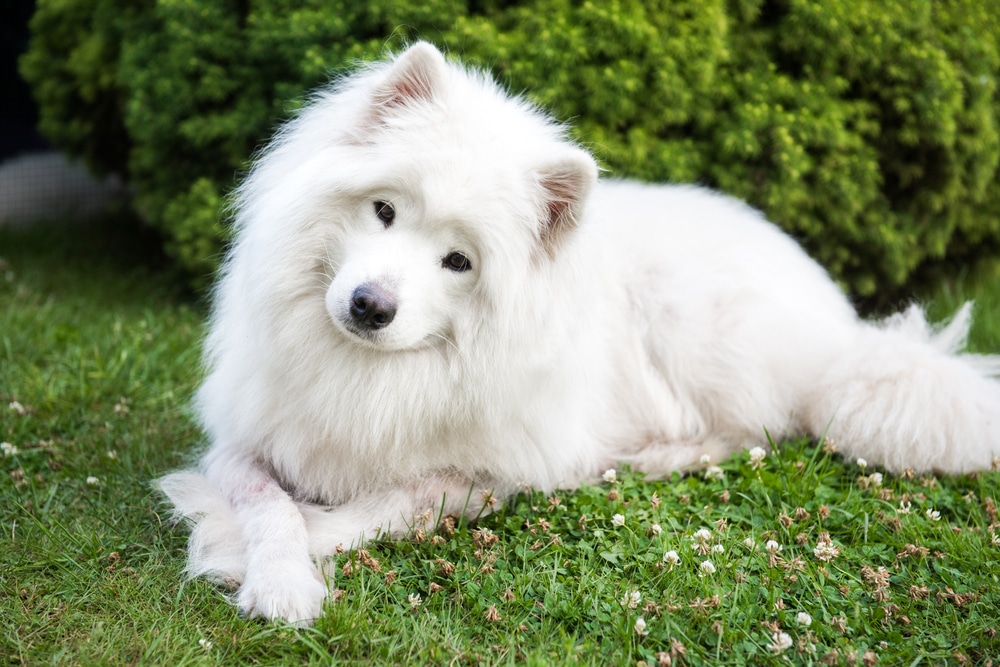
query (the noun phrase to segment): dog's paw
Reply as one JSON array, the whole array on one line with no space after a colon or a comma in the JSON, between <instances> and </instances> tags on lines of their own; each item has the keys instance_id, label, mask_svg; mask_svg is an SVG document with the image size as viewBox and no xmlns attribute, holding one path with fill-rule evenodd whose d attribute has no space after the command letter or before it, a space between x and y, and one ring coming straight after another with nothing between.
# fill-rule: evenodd
<instances>
[{"instance_id":1,"label":"dog's paw","mask_svg":"<svg viewBox=\"0 0 1000 667\"><path fill-rule=\"evenodd\" d=\"M298 626L307 626L320 616L323 602L328 593L328 588L321 580L318 572L312 565L295 561L286 561L254 569L247 577L236 593L235 601L241 612L248 617L261 617L271 620L282 620Z\"/></svg>"}]
</instances>

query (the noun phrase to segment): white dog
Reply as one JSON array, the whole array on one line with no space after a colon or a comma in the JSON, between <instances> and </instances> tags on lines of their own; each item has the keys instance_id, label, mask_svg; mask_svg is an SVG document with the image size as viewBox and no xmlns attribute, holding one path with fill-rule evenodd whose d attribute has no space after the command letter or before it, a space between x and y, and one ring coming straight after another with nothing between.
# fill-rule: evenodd
<instances>
[{"instance_id":1,"label":"white dog","mask_svg":"<svg viewBox=\"0 0 1000 667\"><path fill-rule=\"evenodd\" d=\"M491 492L499 499L526 484L537 489L572 486L621 461L653 476L692 466L706 453L716 461L744 447L766 445L766 435L828 434L844 453L898 472L905 467L959 473L988 467L1000 451L1000 384L989 378L1000 368L996 357L959 356L971 318L966 305L942 331L934 332L916 306L879 324L863 323L828 275L786 236L741 202L701 189L598 180L594 159L568 139L564 129L524 101L510 98L485 76L448 63L434 47L419 42L390 62L365 69L323 91L275 138L238 193L237 238L218 288L206 355L208 371L196 408L212 443L197 470L174 473L159 482L179 514L191 520L189 573L241 584L235 600L245 614L302 623L318 616L328 589L317 561L378 534L399 536L418 526L433 529L432 512L479 514Z\"/></svg>"}]
</instances>

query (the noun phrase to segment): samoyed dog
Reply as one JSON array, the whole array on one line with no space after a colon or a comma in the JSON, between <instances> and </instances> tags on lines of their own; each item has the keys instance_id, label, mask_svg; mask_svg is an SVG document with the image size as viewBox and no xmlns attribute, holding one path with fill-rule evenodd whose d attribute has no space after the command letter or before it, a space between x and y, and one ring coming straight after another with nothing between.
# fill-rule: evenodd
<instances>
[{"instance_id":1,"label":"samoyed dog","mask_svg":"<svg viewBox=\"0 0 1000 667\"><path fill-rule=\"evenodd\" d=\"M321 560L376 535L399 537L418 527L431 530L442 513L475 515L525 485L545 490L591 481L620 461L654 477L768 442L766 438L805 434L836 439L841 452L897 472L906 467L952 473L988 468L1000 451L1000 384L991 379L1000 366L996 357L960 355L971 319L968 304L943 329L930 326L917 306L877 324L862 321L833 281L799 246L747 205L704 189L600 180L594 159L545 114L504 92L485 75L449 62L430 44L417 43L392 60L363 69L320 92L262 154L237 194L237 236L216 292L206 354L207 375L195 405L211 443L196 469L170 474L158 482L178 513L192 524L188 572L239 585L234 601L245 615L303 623L318 616L328 591Z\"/></svg>"}]
</instances>

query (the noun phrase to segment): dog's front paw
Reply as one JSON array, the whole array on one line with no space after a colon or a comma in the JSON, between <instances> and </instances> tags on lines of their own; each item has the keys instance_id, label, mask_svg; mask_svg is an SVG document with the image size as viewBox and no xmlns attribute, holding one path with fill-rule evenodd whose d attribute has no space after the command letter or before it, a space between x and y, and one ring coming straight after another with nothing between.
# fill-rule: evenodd
<instances>
[{"instance_id":1,"label":"dog's front paw","mask_svg":"<svg viewBox=\"0 0 1000 667\"><path fill-rule=\"evenodd\" d=\"M235 601L241 612L248 617L261 617L271 620L282 620L300 626L310 625L320 614L323 602L328 593L328 589L321 579L319 573L312 565L295 561L286 561L269 564L265 567L256 567L251 571L237 592Z\"/></svg>"}]
</instances>

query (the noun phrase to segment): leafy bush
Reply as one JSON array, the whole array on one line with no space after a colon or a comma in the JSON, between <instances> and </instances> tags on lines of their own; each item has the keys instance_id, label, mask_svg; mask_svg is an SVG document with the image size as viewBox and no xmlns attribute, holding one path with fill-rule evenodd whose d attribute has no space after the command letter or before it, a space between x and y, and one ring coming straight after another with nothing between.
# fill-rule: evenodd
<instances>
[{"instance_id":1,"label":"leafy bush","mask_svg":"<svg viewBox=\"0 0 1000 667\"><path fill-rule=\"evenodd\" d=\"M20 62L21 72L30 84L39 107L41 132L54 144L72 155L82 157L99 175L114 172L124 173L129 150L128 135L122 122L125 90L118 82L118 61L123 37L120 30L131 14L127 2L113 3L100 0L71 0L63 2L48 2L41 0L31 22L31 46Z\"/></svg>"},{"instance_id":2,"label":"leafy bush","mask_svg":"<svg viewBox=\"0 0 1000 667\"><path fill-rule=\"evenodd\" d=\"M35 40L22 66L42 105L43 130L58 144L100 166L128 172L140 211L171 238L170 250L195 276L208 276L216 265L226 229L219 206L253 151L300 102L304 92L351 62L379 57L419 36L493 71L509 85L575 125L576 136L614 173L648 180L701 183L749 200L794 235L855 294L891 296L947 265L1000 254L1000 98L1000 0L728 0L643 1L487 0L259 1L162 0L139 10L125 0L41 0L33 25Z\"/></svg>"}]
</instances>

